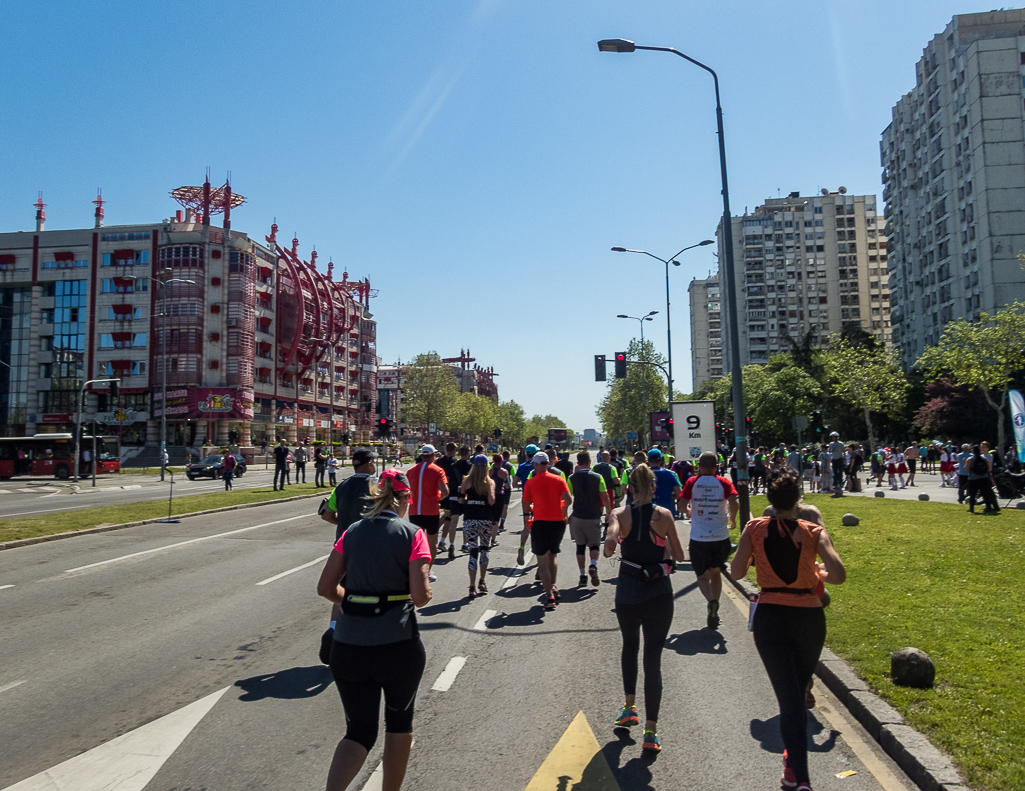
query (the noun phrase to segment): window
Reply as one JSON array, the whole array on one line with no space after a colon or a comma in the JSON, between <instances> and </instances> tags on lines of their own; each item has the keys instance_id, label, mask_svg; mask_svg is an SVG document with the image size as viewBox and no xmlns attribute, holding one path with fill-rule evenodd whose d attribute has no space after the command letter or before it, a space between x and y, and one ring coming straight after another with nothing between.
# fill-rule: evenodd
<instances>
[{"instance_id":1,"label":"window","mask_svg":"<svg viewBox=\"0 0 1025 791\"><path fill-rule=\"evenodd\" d=\"M134 259L129 258L121 260L115 259L114 253L103 253L102 267L116 266L120 265L123 266L144 265L149 264L149 250L140 250L135 252ZM146 234L147 238L150 235Z\"/></svg>"},{"instance_id":2,"label":"window","mask_svg":"<svg viewBox=\"0 0 1025 791\"><path fill-rule=\"evenodd\" d=\"M141 308L129 306L126 310L115 313L114 307L108 308L108 320L124 321L142 318L141 317Z\"/></svg>"},{"instance_id":3,"label":"window","mask_svg":"<svg viewBox=\"0 0 1025 791\"><path fill-rule=\"evenodd\" d=\"M43 262L43 269L49 269L85 268L89 266L89 261L84 259L80 259L78 260L46 261Z\"/></svg>"},{"instance_id":4,"label":"window","mask_svg":"<svg viewBox=\"0 0 1025 791\"><path fill-rule=\"evenodd\" d=\"M131 344L135 348L142 348L146 347L147 343L147 333L134 333Z\"/></svg>"},{"instance_id":5,"label":"window","mask_svg":"<svg viewBox=\"0 0 1025 791\"><path fill-rule=\"evenodd\" d=\"M106 233L101 236L102 241L120 241L143 240L150 240L150 232L138 232L136 233Z\"/></svg>"}]
</instances>

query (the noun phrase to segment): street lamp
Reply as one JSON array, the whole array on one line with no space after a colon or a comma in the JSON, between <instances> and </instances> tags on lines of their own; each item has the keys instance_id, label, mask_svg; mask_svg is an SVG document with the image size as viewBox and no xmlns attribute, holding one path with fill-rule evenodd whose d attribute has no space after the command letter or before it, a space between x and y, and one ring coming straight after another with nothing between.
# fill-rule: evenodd
<instances>
[{"instance_id":1,"label":"street lamp","mask_svg":"<svg viewBox=\"0 0 1025 791\"><path fill-rule=\"evenodd\" d=\"M708 239L695 244L685 247L667 260L643 250L637 250L620 247L611 247L612 251L643 254L665 263L667 320L667 344L668 376L668 399L667 403L671 405L673 401L673 382L672 369L670 303L669 268L670 262L675 266L681 266L680 262L676 259L682 252L699 247L713 244L714 240Z\"/></svg>"},{"instance_id":2,"label":"street lamp","mask_svg":"<svg viewBox=\"0 0 1025 791\"><path fill-rule=\"evenodd\" d=\"M73 482L77 484L79 479L80 449L82 429L82 414L85 391L88 385L98 383L121 383L121 378L103 378L84 381L80 387L76 407L76 424L74 457L72 466L74 471ZM95 435L94 438L94 449L93 456L90 463L93 470L95 470L96 461L95 450Z\"/></svg>"},{"instance_id":3,"label":"street lamp","mask_svg":"<svg viewBox=\"0 0 1025 791\"><path fill-rule=\"evenodd\" d=\"M165 268L158 277L154 278L161 286L161 314L162 402L160 450L161 469L160 480L164 482L166 466L166 421L167 407L166 403L167 387L166 379L167 367L167 322L166 299L167 284L175 282L189 284L196 284L194 280L170 277L174 271L170 268Z\"/></svg>"},{"instance_id":4,"label":"street lamp","mask_svg":"<svg viewBox=\"0 0 1025 791\"><path fill-rule=\"evenodd\" d=\"M331 353L330 388L330 409L329 432L329 438L328 447L329 453L333 456L334 452L333 443L333 427L335 412L335 385L334 381L335 373L335 344L324 338L313 337L310 340L321 343L329 344Z\"/></svg>"},{"instance_id":5,"label":"street lamp","mask_svg":"<svg viewBox=\"0 0 1025 791\"><path fill-rule=\"evenodd\" d=\"M599 51L627 53L637 50L646 50L672 53L708 72L713 77L716 101L716 111L723 205L723 234L725 265L725 278L724 287L727 293L727 319L730 345L729 350L732 361L732 391L736 432L737 473L738 477L741 518L746 522L751 514L748 493L747 438L742 427L746 425L746 413L743 396L742 369L740 354L737 296L735 282L732 219L730 212L722 111L718 77L715 71L706 65L675 49L667 47L640 46L626 39L607 39L598 42Z\"/></svg>"},{"instance_id":6,"label":"street lamp","mask_svg":"<svg viewBox=\"0 0 1025 791\"><path fill-rule=\"evenodd\" d=\"M644 416L642 423L641 441L643 447L647 448L647 426L648 416L646 400L646 371L642 371L642 408ZM653 321L653 316L658 314L658 311L652 311L642 317L635 317L622 314L618 314L616 318L638 320L640 325L641 350L646 359L646 349L644 345L644 321Z\"/></svg>"}]
</instances>

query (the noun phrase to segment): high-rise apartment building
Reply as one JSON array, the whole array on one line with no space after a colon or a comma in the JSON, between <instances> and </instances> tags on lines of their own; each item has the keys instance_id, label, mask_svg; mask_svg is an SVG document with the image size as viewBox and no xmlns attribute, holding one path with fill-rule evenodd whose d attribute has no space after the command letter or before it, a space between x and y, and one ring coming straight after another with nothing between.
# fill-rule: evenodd
<instances>
[{"instance_id":1,"label":"high-rise apartment building","mask_svg":"<svg viewBox=\"0 0 1025 791\"><path fill-rule=\"evenodd\" d=\"M376 406L376 326L368 305L373 293L367 281L334 280L330 262L325 275L317 270L315 251L307 262L299 255L297 238L286 249L277 242L277 225L260 241L230 227L230 211L243 200L228 187L206 186L174 190L190 208L169 219L136 225L104 226L102 202L98 198L94 228L46 230L42 201L37 206L36 231L0 234L0 434L14 436L73 431L78 393L87 379L119 378L120 398L112 402L105 384L87 385L83 419L103 423L129 447L158 449L166 383L166 440L173 458L208 440L216 445L259 443L265 438L337 440L346 432L352 441L371 438ZM223 228L212 225L210 216L224 212Z\"/></svg>"},{"instance_id":2,"label":"high-rise apartment building","mask_svg":"<svg viewBox=\"0 0 1025 791\"><path fill-rule=\"evenodd\" d=\"M1017 257L1025 247L1025 10L1019 9L955 16L945 30L930 41L916 67L916 86L893 107L891 123L882 134L881 157L890 246L889 270L892 299L893 342L900 350L904 364L910 367L927 346L936 343L947 323L960 317L975 318L982 311L991 312L1012 301L1025 298L1025 279Z\"/></svg>"},{"instance_id":3,"label":"high-rise apartment building","mask_svg":"<svg viewBox=\"0 0 1025 791\"><path fill-rule=\"evenodd\" d=\"M770 199L749 214L732 218L741 365L766 362L773 353L791 349L788 337L799 343L810 334L815 346L825 347L829 335L852 323L887 344L890 332L889 295L885 280L887 261L887 241L885 220L877 216L875 195L848 195L843 187L834 192L826 190L810 198L794 192L786 197ZM733 367L728 344L724 343L726 373ZM720 224L719 232L720 268L726 261Z\"/></svg>"},{"instance_id":4,"label":"high-rise apartment building","mask_svg":"<svg viewBox=\"0 0 1025 791\"><path fill-rule=\"evenodd\" d=\"M690 312L692 359L692 392L696 391L706 380L721 378L723 374L723 329L720 288L717 277L711 276L704 279L693 279L688 287Z\"/></svg>"}]
</instances>

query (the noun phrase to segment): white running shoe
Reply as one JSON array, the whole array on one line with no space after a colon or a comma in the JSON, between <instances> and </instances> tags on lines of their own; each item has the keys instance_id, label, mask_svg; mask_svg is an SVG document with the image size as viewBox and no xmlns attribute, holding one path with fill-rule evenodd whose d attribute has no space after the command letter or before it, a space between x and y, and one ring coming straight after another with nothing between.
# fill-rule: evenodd
<instances>
[{"instance_id":1,"label":"white running shoe","mask_svg":"<svg viewBox=\"0 0 1025 791\"><path fill-rule=\"evenodd\" d=\"M437 581L437 577L435 573L433 571L429 572L428 578L429 582L433 582Z\"/></svg>"}]
</instances>

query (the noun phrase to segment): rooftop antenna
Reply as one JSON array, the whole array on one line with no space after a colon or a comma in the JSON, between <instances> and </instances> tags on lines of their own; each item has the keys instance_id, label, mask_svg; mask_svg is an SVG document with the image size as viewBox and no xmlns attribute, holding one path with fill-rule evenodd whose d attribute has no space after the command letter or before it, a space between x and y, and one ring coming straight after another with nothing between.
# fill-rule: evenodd
<instances>
[{"instance_id":1,"label":"rooftop antenna","mask_svg":"<svg viewBox=\"0 0 1025 791\"><path fill-rule=\"evenodd\" d=\"M103 227L104 223L104 211L103 207L105 202L102 198L102 188L98 188L97 192L97 196L93 203L96 207L94 215L95 222L94 227L99 228Z\"/></svg>"},{"instance_id":2,"label":"rooftop antenna","mask_svg":"<svg viewBox=\"0 0 1025 791\"><path fill-rule=\"evenodd\" d=\"M36 209L36 232L42 232L45 227L45 221L46 217L45 210L45 205L42 198L43 194L41 190L38 193L38 197L36 202L34 205Z\"/></svg>"}]
</instances>

